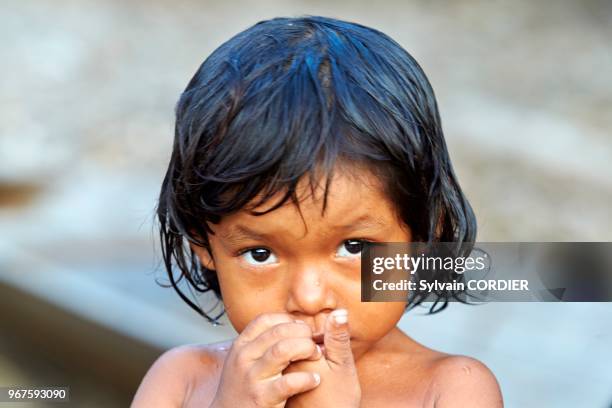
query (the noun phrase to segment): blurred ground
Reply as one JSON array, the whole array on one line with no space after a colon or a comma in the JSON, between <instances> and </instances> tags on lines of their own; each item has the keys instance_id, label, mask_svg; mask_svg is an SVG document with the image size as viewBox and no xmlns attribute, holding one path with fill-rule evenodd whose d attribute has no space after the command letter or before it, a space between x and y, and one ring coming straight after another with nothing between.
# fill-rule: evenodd
<instances>
[{"instance_id":1,"label":"blurred ground","mask_svg":"<svg viewBox=\"0 0 612 408\"><path fill-rule=\"evenodd\" d=\"M156 196L170 151L174 102L203 59L225 39L259 20L280 15L320 14L352 20L381 29L399 42L422 64L438 96L446 136L459 178L478 215L480 241L612 241L612 142L610 135L612 128L612 3L605 1L489 1L390 2L374 5L365 1L152 1L4 1L0 18L0 34L5 38L0 99L0 283L33 296L125 337L122 342L92 330L94 348L126 360L118 344L152 348L142 359L153 358L156 351L186 342L210 341L232 335L229 329L208 327L169 290L155 286L155 277L164 278L157 266L152 222ZM410 335L441 350L480 357L498 375L509 407L577 406L600 407L612 403L611 304L521 305L503 304L469 308L455 305L435 318L407 315L401 324ZM124 405L130 390L117 390L111 381L89 380L83 368L56 368L49 355L29 339L33 331L13 318L26 310L17 304L0 312L3 330L16 331L14 336L0 336L0 384L56 381L87 392L84 406ZM70 336L77 343L85 327ZM57 343L74 347L68 338Z\"/></svg>"}]
</instances>

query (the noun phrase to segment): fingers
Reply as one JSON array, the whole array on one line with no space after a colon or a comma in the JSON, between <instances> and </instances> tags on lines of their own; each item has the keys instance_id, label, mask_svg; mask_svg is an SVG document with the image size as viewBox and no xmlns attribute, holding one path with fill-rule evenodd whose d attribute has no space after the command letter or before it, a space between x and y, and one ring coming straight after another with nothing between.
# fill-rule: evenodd
<instances>
[{"instance_id":1,"label":"fingers","mask_svg":"<svg viewBox=\"0 0 612 408\"><path fill-rule=\"evenodd\" d=\"M326 357L330 365L334 364L345 367L354 367L354 360L351 347L350 338L350 334L348 324L348 311L345 309L337 309L328 315L325 326L324 341L326 353Z\"/></svg>"},{"instance_id":2,"label":"fingers","mask_svg":"<svg viewBox=\"0 0 612 408\"><path fill-rule=\"evenodd\" d=\"M312 339L312 333L311 329L307 324L292 322L278 324L266 330L251 342L244 346L244 352L248 354L253 358L259 358L271 347L275 344L284 339L293 338L297 338Z\"/></svg>"},{"instance_id":3,"label":"fingers","mask_svg":"<svg viewBox=\"0 0 612 408\"><path fill-rule=\"evenodd\" d=\"M318 373L306 372L293 372L281 376L273 380L269 383L267 391L272 399L271 404L279 404L285 401L289 398L297 394L308 391L316 387L320 384L320 377Z\"/></svg>"},{"instance_id":4,"label":"fingers","mask_svg":"<svg viewBox=\"0 0 612 408\"><path fill-rule=\"evenodd\" d=\"M238 337L236 341L243 344L248 343L252 341L265 331L274 326L283 323L287 323L294 322L290 315L283 313L267 313L259 315L259 316L251 321Z\"/></svg>"},{"instance_id":5,"label":"fingers","mask_svg":"<svg viewBox=\"0 0 612 408\"><path fill-rule=\"evenodd\" d=\"M297 371L283 375L283 371L293 361L322 358L322 352L312 339L312 330L308 324L294 321L291 315L284 313L262 314L249 323L234 342L224 365L220 386L225 392L217 392L221 401L226 399L227 406L234 406L231 395L237 393L244 396L248 396L260 406L283 406L288 398L316 387L320 382L320 376L311 372Z\"/></svg>"},{"instance_id":6,"label":"fingers","mask_svg":"<svg viewBox=\"0 0 612 408\"><path fill-rule=\"evenodd\" d=\"M253 371L258 378L266 378L277 374L285 369L291 362L301 360L316 360L322 357L321 349L309 338L290 338L281 340L269 347L262 357L256 361L253 367Z\"/></svg>"}]
</instances>

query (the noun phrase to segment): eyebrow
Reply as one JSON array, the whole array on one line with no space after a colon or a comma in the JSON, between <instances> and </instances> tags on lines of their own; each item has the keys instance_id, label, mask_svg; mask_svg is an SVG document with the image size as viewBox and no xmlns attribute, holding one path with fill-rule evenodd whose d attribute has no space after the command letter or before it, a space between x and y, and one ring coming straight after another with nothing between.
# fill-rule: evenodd
<instances>
[{"instance_id":1,"label":"eyebrow","mask_svg":"<svg viewBox=\"0 0 612 408\"><path fill-rule=\"evenodd\" d=\"M379 217L372 216L368 214L363 215L358 217L354 220L348 223L332 226L335 228L345 230L352 230L372 228L382 227L386 227L387 225L384 220Z\"/></svg>"},{"instance_id":2,"label":"eyebrow","mask_svg":"<svg viewBox=\"0 0 612 408\"><path fill-rule=\"evenodd\" d=\"M278 233L266 233L257 231L241 224L234 226L226 233L221 236L230 243L238 243L249 239L261 241L269 239L274 236L278 237ZM332 226L331 228L335 230L340 230L346 233L350 231L359 230L381 228L388 226L381 218L365 214L350 222Z\"/></svg>"},{"instance_id":3,"label":"eyebrow","mask_svg":"<svg viewBox=\"0 0 612 408\"><path fill-rule=\"evenodd\" d=\"M236 225L229 230L226 234L222 234L222 237L230 243L236 244L249 239L261 241L264 240L270 236L269 234L258 232L246 226L242 225Z\"/></svg>"}]
</instances>

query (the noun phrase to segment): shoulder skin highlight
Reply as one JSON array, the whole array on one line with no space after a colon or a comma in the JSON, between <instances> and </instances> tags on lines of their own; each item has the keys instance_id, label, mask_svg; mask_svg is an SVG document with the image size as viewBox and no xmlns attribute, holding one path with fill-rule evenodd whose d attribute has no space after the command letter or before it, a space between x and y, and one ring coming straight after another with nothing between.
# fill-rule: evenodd
<instances>
[{"instance_id":1,"label":"shoulder skin highlight","mask_svg":"<svg viewBox=\"0 0 612 408\"><path fill-rule=\"evenodd\" d=\"M131 404L131 408L148 407L181 407L191 395L196 378L211 377L216 373L217 364L213 351L208 346L194 345L184 345L168 350L159 357L150 368L143 379Z\"/></svg>"},{"instance_id":2,"label":"shoulder skin highlight","mask_svg":"<svg viewBox=\"0 0 612 408\"><path fill-rule=\"evenodd\" d=\"M439 408L466 407L481 408L503 408L503 401L500 386L491 370L484 364L478 360L467 356L454 355L442 358L436 364L432 386L435 394L434 407Z\"/></svg>"}]
</instances>

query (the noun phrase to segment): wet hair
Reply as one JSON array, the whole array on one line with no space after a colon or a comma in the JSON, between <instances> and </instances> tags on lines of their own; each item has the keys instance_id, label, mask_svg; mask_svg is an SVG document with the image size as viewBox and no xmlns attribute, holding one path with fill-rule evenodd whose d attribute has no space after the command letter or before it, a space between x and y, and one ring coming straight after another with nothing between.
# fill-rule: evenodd
<instances>
[{"instance_id":1,"label":"wet hair","mask_svg":"<svg viewBox=\"0 0 612 408\"><path fill-rule=\"evenodd\" d=\"M398 216L410 228L415 242L456 242L455 256L467 256L476 235L475 216L454 175L444 138L434 92L425 74L415 59L396 42L380 31L355 23L317 16L306 16L297 18L276 18L260 22L233 37L218 48L203 62L181 95L177 104L173 151L160 193L157 214L159 220L163 260L172 285L191 307L212 322L221 315L210 316L180 289L179 284L184 278L190 291L204 292L211 291L222 301L217 272L202 266L189 243L211 250L207 235L213 233L208 223L217 224L222 217L247 208L255 215L271 212L289 200L299 205L296 189L299 180L306 178L314 187L320 170L326 176L323 205L325 211L329 186L335 166L342 163L366 165L381 181L386 194L395 204ZM441 291L434 295L430 313L444 309L450 299L462 299L459 292ZM283 197L264 213L253 210L280 192ZM410 294L408 308L426 301L427 293L415 291ZM453 281L449 271L439 271L429 278L444 282Z\"/></svg>"}]
</instances>

